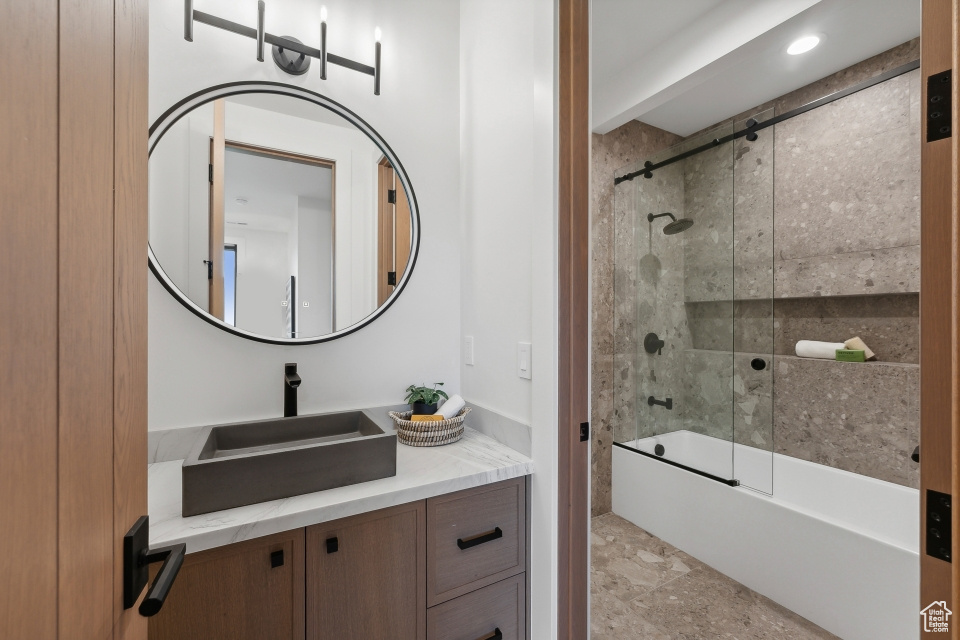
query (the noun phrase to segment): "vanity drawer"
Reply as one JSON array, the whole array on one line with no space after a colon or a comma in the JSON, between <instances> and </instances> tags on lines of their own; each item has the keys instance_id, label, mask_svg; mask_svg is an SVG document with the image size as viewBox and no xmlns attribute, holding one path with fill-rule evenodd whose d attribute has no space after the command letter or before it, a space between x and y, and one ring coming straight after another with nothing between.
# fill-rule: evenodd
<instances>
[{"instance_id":1,"label":"vanity drawer","mask_svg":"<svg viewBox=\"0 0 960 640\"><path fill-rule=\"evenodd\" d=\"M527 484L524 477L427 500L427 604L432 606L525 571L526 517L525 493Z\"/></svg>"},{"instance_id":2,"label":"vanity drawer","mask_svg":"<svg viewBox=\"0 0 960 640\"><path fill-rule=\"evenodd\" d=\"M523 640L526 636L525 574L520 574L449 601L427 610L427 640L484 640L498 638L505 640Z\"/></svg>"}]
</instances>

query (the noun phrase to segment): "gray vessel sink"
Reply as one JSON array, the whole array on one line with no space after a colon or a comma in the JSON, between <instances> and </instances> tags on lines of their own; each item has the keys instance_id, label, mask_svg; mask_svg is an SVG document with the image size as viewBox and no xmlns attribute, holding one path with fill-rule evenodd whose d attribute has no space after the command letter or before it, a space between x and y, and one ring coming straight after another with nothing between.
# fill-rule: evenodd
<instances>
[{"instance_id":1,"label":"gray vessel sink","mask_svg":"<svg viewBox=\"0 0 960 640\"><path fill-rule=\"evenodd\" d=\"M190 516L369 481L396 475L396 436L388 419L366 410L271 419L205 427L182 466L182 516Z\"/></svg>"}]
</instances>

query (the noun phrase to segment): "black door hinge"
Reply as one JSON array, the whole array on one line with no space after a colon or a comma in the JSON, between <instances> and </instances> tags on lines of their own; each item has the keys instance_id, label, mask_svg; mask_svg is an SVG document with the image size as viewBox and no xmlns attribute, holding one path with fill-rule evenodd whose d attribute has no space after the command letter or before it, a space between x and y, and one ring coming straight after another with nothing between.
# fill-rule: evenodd
<instances>
[{"instance_id":1,"label":"black door hinge","mask_svg":"<svg viewBox=\"0 0 960 640\"><path fill-rule=\"evenodd\" d=\"M397 193L395 189L392 189L387 192L388 199L388 203L392 204L396 204L397 200Z\"/></svg>"},{"instance_id":2,"label":"black door hinge","mask_svg":"<svg viewBox=\"0 0 960 640\"><path fill-rule=\"evenodd\" d=\"M590 436L590 422L582 422L580 425L580 431L579 438L581 442L587 441Z\"/></svg>"},{"instance_id":3,"label":"black door hinge","mask_svg":"<svg viewBox=\"0 0 960 640\"><path fill-rule=\"evenodd\" d=\"M213 166L212 164L208 164L208 182L212 184L214 180L213 176L214 174Z\"/></svg>"},{"instance_id":4,"label":"black door hinge","mask_svg":"<svg viewBox=\"0 0 960 640\"><path fill-rule=\"evenodd\" d=\"M396 284L396 272L392 271L387 273L387 284L391 286L395 286Z\"/></svg>"},{"instance_id":5,"label":"black door hinge","mask_svg":"<svg viewBox=\"0 0 960 640\"><path fill-rule=\"evenodd\" d=\"M203 261L207 266L208 281L213 279L213 262L209 260L203 260Z\"/></svg>"},{"instance_id":6,"label":"black door hinge","mask_svg":"<svg viewBox=\"0 0 960 640\"><path fill-rule=\"evenodd\" d=\"M951 495L931 490L927 490L926 501L926 554L951 563L952 532Z\"/></svg>"},{"instance_id":7,"label":"black door hinge","mask_svg":"<svg viewBox=\"0 0 960 640\"><path fill-rule=\"evenodd\" d=\"M927 143L951 137L952 133L952 70L947 70L927 77Z\"/></svg>"}]
</instances>

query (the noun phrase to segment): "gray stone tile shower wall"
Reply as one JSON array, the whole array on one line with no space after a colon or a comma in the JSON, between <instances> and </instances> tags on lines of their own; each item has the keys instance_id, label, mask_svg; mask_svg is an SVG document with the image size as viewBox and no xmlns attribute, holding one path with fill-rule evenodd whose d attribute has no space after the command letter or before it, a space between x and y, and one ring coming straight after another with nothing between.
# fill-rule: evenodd
<instances>
[{"instance_id":1,"label":"gray stone tile shower wall","mask_svg":"<svg viewBox=\"0 0 960 640\"><path fill-rule=\"evenodd\" d=\"M679 176L661 170L635 193L620 185L615 202L610 177L622 158L638 164L678 139L635 121L605 136L594 135L594 445L593 514L609 511L610 443L644 436L633 413L648 410L636 397L651 392L674 397L672 422L656 424L657 432L685 428L909 486L918 487L918 468L908 457L918 439L919 141L919 71L915 71L781 124L753 144L744 139L674 165ZM742 117L773 107L780 113L920 57L918 42L914 40L751 111ZM860 334L883 362L862 364L805 361L791 356L798 339L841 340ZM650 235L644 207L695 219L696 225L679 236ZM652 362L640 346L647 330L656 330L669 346ZM776 357L766 371L756 372L749 365L755 354Z\"/></svg>"}]
</instances>

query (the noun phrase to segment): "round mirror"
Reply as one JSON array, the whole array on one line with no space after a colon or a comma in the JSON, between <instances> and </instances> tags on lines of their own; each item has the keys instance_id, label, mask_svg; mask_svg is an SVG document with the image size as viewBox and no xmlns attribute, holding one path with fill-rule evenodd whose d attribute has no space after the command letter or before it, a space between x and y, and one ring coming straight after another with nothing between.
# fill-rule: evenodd
<instances>
[{"instance_id":1,"label":"round mirror","mask_svg":"<svg viewBox=\"0 0 960 640\"><path fill-rule=\"evenodd\" d=\"M168 110L149 130L149 266L170 293L199 317L225 330L250 339L277 344L311 344L344 336L373 321L389 307L408 281L416 261L420 235L417 205L410 181L394 153L377 132L345 107L314 92L278 83L259 82L222 85L193 95Z\"/></svg>"}]
</instances>

